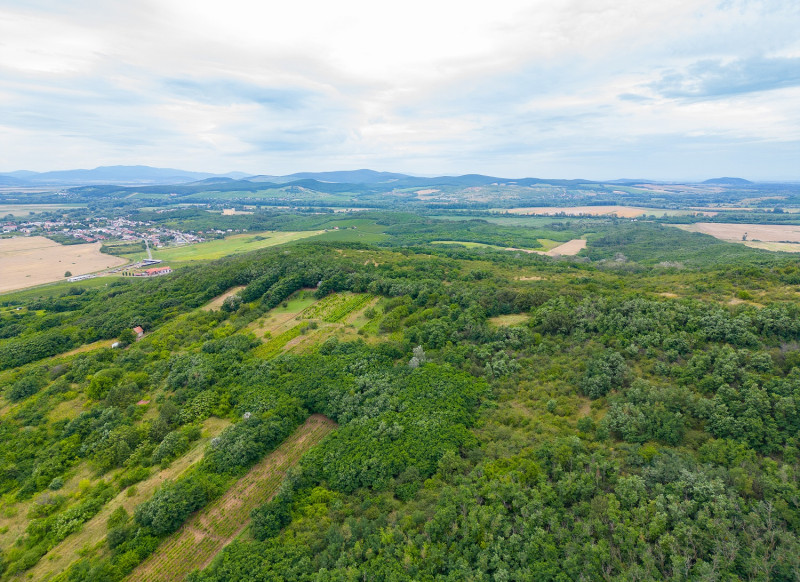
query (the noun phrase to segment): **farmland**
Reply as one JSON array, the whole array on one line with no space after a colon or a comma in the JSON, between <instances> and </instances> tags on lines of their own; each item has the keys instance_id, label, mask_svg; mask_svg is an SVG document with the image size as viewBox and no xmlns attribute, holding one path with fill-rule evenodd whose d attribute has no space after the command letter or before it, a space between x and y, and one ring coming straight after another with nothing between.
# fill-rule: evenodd
<instances>
[{"instance_id":1,"label":"farmland","mask_svg":"<svg viewBox=\"0 0 800 582\"><path fill-rule=\"evenodd\" d=\"M335 423L319 414L312 416L285 441L232 486L223 496L191 518L183 527L162 543L153 555L139 566L127 580L131 582L166 582L183 580L193 570L205 567L222 548L243 532L249 521L250 511L270 500L277 491L287 470L296 464L302 455L317 444L336 427Z\"/></svg>"},{"instance_id":2,"label":"farmland","mask_svg":"<svg viewBox=\"0 0 800 582\"><path fill-rule=\"evenodd\" d=\"M773 225L726 223L709 223L701 222L687 225L672 225L687 231L711 235L718 239L733 242L771 242L800 243L800 225ZM782 249L768 249L772 250L784 250Z\"/></svg>"},{"instance_id":3,"label":"farmland","mask_svg":"<svg viewBox=\"0 0 800 582\"><path fill-rule=\"evenodd\" d=\"M318 230L316 231L286 232L269 231L271 232L249 233L229 236L224 239L177 247L159 249L153 253L154 258L175 262L190 261L211 260L230 255L288 243L305 238L323 234L325 231Z\"/></svg>"},{"instance_id":4,"label":"farmland","mask_svg":"<svg viewBox=\"0 0 800 582\"><path fill-rule=\"evenodd\" d=\"M595 206L546 207L525 207L506 209L496 211L510 214L529 215L548 215L591 216L616 216L622 218L636 218L642 216L675 216L690 215L703 212L691 210L675 210L654 208L632 207L616 205L599 205ZM716 213L705 212L711 215Z\"/></svg>"},{"instance_id":5,"label":"farmland","mask_svg":"<svg viewBox=\"0 0 800 582\"><path fill-rule=\"evenodd\" d=\"M467 248L481 248L508 251L518 251L528 253L542 254L548 256L571 256L576 254L586 247L586 240L582 239L574 239L563 243L546 239L539 239L539 243L547 250L531 249L512 247L504 247L496 245L475 242L457 241L432 241L431 244L446 244L463 246Z\"/></svg>"},{"instance_id":6,"label":"farmland","mask_svg":"<svg viewBox=\"0 0 800 582\"><path fill-rule=\"evenodd\" d=\"M100 243L73 245L62 245L43 237L16 237L8 239L0 239L0 271L3 275L0 281L0 293L63 280L67 270L74 275L85 274L124 264L127 260L100 253Z\"/></svg>"},{"instance_id":7,"label":"farmland","mask_svg":"<svg viewBox=\"0 0 800 582\"><path fill-rule=\"evenodd\" d=\"M11 215L17 218L25 217L44 212L53 212L70 210L81 207L81 205L44 204L43 204L0 204L0 218Z\"/></svg>"}]
</instances>

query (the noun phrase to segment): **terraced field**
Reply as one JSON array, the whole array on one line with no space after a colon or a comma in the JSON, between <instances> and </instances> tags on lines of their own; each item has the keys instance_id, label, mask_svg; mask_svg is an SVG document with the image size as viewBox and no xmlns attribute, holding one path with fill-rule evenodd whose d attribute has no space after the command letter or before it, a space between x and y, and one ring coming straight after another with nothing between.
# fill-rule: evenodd
<instances>
[{"instance_id":1,"label":"terraced field","mask_svg":"<svg viewBox=\"0 0 800 582\"><path fill-rule=\"evenodd\" d=\"M183 580L194 570L206 567L220 550L242 533L249 523L250 512L258 506L270 500L277 491L287 470L298 462L302 455L318 443L335 428L336 423L321 415L313 415L275 450L254 467L219 499L196 514L180 529L164 541L152 556L140 565L128 578L128 582L167 582Z\"/></svg>"}]
</instances>

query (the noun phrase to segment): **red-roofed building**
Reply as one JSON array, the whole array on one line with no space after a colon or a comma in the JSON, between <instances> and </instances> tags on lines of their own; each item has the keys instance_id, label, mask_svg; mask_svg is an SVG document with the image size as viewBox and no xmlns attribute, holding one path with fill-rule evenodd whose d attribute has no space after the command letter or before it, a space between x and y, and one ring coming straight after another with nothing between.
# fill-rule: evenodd
<instances>
[{"instance_id":1,"label":"red-roofed building","mask_svg":"<svg viewBox=\"0 0 800 582\"><path fill-rule=\"evenodd\" d=\"M171 267L167 266L165 267L157 267L145 270L146 276L155 276L168 274L172 272Z\"/></svg>"},{"instance_id":2,"label":"red-roofed building","mask_svg":"<svg viewBox=\"0 0 800 582\"><path fill-rule=\"evenodd\" d=\"M133 328L133 331L136 335L137 339L143 337L144 333L144 331L142 327L141 326L137 326Z\"/></svg>"}]
</instances>

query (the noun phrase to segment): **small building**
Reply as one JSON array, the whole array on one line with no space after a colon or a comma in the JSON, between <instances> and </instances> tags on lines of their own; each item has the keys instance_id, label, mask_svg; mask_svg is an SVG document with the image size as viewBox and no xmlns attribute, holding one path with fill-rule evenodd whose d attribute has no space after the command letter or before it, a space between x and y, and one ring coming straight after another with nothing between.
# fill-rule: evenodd
<instances>
[{"instance_id":1,"label":"small building","mask_svg":"<svg viewBox=\"0 0 800 582\"><path fill-rule=\"evenodd\" d=\"M141 326L137 326L133 328L133 332L136 334L136 338L138 339L144 336L144 331L142 327Z\"/></svg>"},{"instance_id":2,"label":"small building","mask_svg":"<svg viewBox=\"0 0 800 582\"><path fill-rule=\"evenodd\" d=\"M111 348L116 349L116 348L120 348L122 345L123 344L119 341L116 341L111 344Z\"/></svg>"},{"instance_id":3,"label":"small building","mask_svg":"<svg viewBox=\"0 0 800 582\"><path fill-rule=\"evenodd\" d=\"M172 267L166 266L164 267L158 267L147 269L145 270L146 276L156 276L168 274L172 272Z\"/></svg>"}]
</instances>

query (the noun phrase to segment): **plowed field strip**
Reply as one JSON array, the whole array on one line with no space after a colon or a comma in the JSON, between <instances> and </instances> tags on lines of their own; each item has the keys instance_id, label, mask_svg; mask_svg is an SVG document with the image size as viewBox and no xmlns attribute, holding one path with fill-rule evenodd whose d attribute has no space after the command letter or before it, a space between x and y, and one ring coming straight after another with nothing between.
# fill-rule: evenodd
<instances>
[{"instance_id":1,"label":"plowed field strip","mask_svg":"<svg viewBox=\"0 0 800 582\"><path fill-rule=\"evenodd\" d=\"M239 535L247 527L251 510L268 501L276 493L287 470L295 464L305 452L314 446L336 426L334 422L321 415L313 415L275 450L255 466L220 498L196 514L180 529L162 543L153 555L140 565L127 579L132 582L168 582L184 580L193 570L207 566L218 552Z\"/></svg>"}]
</instances>

